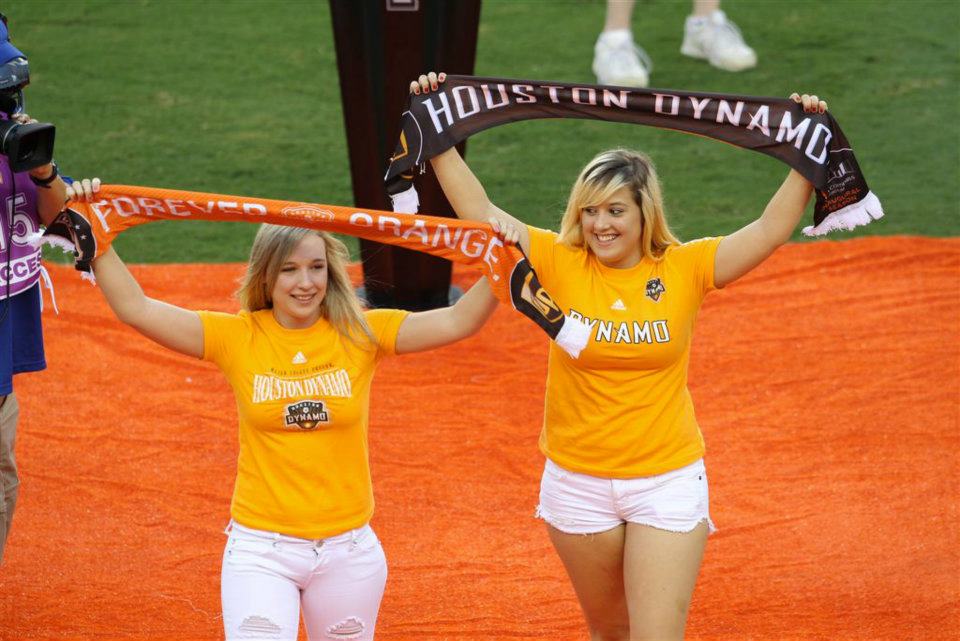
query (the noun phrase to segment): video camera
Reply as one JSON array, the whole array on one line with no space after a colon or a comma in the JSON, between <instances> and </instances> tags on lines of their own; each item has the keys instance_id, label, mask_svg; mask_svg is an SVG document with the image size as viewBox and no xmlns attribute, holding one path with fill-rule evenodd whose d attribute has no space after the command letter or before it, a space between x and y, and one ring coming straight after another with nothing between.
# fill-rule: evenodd
<instances>
[{"instance_id":1,"label":"video camera","mask_svg":"<svg viewBox=\"0 0 960 641\"><path fill-rule=\"evenodd\" d=\"M0 66L0 111L7 116L7 120L0 120L0 154L7 156L12 171L17 172L27 171L52 162L55 133L55 125L44 123L20 124L11 118L24 110L23 88L29 84L29 65L26 57L17 57Z\"/></svg>"}]
</instances>

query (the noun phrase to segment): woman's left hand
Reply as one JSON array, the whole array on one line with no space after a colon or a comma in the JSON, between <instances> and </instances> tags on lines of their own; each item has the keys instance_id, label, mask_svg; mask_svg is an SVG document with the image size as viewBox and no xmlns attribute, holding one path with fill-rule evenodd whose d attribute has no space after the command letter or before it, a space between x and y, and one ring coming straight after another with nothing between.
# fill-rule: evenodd
<instances>
[{"instance_id":1,"label":"woman's left hand","mask_svg":"<svg viewBox=\"0 0 960 641\"><path fill-rule=\"evenodd\" d=\"M818 96L805 94L801 95L797 93L790 94L790 99L799 104L802 104L804 112L809 113L825 113L827 110L827 103L824 101L819 99Z\"/></svg>"},{"instance_id":2,"label":"woman's left hand","mask_svg":"<svg viewBox=\"0 0 960 641\"><path fill-rule=\"evenodd\" d=\"M504 243L505 245L510 246L516 245L520 239L520 232L514 225L507 221L503 221L492 216L488 221L493 230Z\"/></svg>"},{"instance_id":3,"label":"woman's left hand","mask_svg":"<svg viewBox=\"0 0 960 641\"><path fill-rule=\"evenodd\" d=\"M77 180L67 186L67 196L69 200L85 201L88 202L92 200L101 187L101 180L97 178L90 179L86 178L81 180Z\"/></svg>"}]
</instances>

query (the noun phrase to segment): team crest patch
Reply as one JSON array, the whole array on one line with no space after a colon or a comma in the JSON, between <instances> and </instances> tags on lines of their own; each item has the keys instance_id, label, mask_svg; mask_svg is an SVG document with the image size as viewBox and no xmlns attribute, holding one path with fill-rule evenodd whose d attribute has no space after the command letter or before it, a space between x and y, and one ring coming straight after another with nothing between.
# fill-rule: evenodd
<instances>
[{"instance_id":1,"label":"team crest patch","mask_svg":"<svg viewBox=\"0 0 960 641\"><path fill-rule=\"evenodd\" d=\"M659 278L654 278L647 281L646 286L646 296L655 302L658 302L661 296L665 291L665 287Z\"/></svg>"},{"instance_id":2,"label":"team crest patch","mask_svg":"<svg viewBox=\"0 0 960 641\"><path fill-rule=\"evenodd\" d=\"M308 431L316 430L320 425L330 423L329 414L322 401L302 401L285 407L284 414L284 426L289 429Z\"/></svg>"}]
</instances>

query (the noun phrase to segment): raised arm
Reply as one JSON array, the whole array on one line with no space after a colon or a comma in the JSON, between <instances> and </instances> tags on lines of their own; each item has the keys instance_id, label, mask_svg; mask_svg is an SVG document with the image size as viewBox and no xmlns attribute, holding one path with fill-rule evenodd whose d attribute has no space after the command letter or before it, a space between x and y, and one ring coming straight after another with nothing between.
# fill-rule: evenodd
<instances>
[{"instance_id":1,"label":"raised arm","mask_svg":"<svg viewBox=\"0 0 960 641\"><path fill-rule=\"evenodd\" d=\"M163 346L186 355L200 358L203 354L203 327L199 316L196 312L178 307L146 296L137 282L111 246L106 253L93 261L92 266L99 286L105 298L118 319L152 340Z\"/></svg>"},{"instance_id":2,"label":"raised arm","mask_svg":"<svg viewBox=\"0 0 960 641\"><path fill-rule=\"evenodd\" d=\"M480 280L452 306L408 315L401 326L396 341L396 354L402 354L424 351L444 346L466 338L476 333L484 324L496 308L498 301L493 295L485 277Z\"/></svg>"},{"instance_id":3,"label":"raised arm","mask_svg":"<svg viewBox=\"0 0 960 641\"><path fill-rule=\"evenodd\" d=\"M726 237L719 244L715 259L715 286L722 287L733 282L760 264L779 247L788 241L800 220L813 191L813 185L796 171L791 170L758 219ZM803 104L805 112L826 112L827 104L816 96L792 94L791 99Z\"/></svg>"},{"instance_id":4,"label":"raised arm","mask_svg":"<svg viewBox=\"0 0 960 641\"><path fill-rule=\"evenodd\" d=\"M104 254L93 261L92 266L98 285L109 305L118 319L157 343L180 353L198 358L203 356L203 327L199 315L194 311L184 309L146 296L140 286L111 246ZM99 186L99 181L86 179L67 188L67 194L72 198L89 199Z\"/></svg>"},{"instance_id":5,"label":"raised arm","mask_svg":"<svg viewBox=\"0 0 960 641\"><path fill-rule=\"evenodd\" d=\"M528 252L530 242L527 227L522 222L499 208L490 201L483 186L463 159L455 147L454 147L431 159L431 164L445 195L460 218L480 222L488 222L492 219L512 228L518 233L517 242L524 252ZM437 91L446 78L445 74L431 72L410 83L410 92L417 94Z\"/></svg>"}]
</instances>

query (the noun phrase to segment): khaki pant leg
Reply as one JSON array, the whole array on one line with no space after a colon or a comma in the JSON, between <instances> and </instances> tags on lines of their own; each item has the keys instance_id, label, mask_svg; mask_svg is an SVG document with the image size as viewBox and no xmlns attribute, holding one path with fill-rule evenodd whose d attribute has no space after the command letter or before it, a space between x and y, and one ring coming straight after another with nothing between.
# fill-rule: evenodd
<instances>
[{"instance_id":1,"label":"khaki pant leg","mask_svg":"<svg viewBox=\"0 0 960 641\"><path fill-rule=\"evenodd\" d=\"M6 540L10 530L19 487L19 480L14 453L16 430L19 414L19 406L15 395L12 393L4 398L4 402L0 408L0 561L2 561Z\"/></svg>"}]
</instances>

